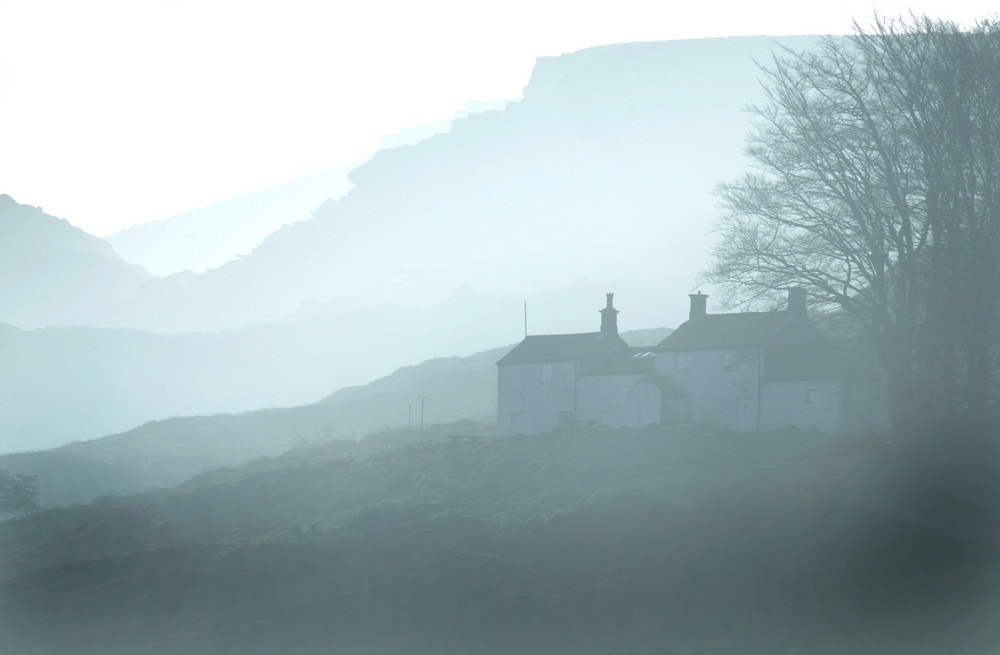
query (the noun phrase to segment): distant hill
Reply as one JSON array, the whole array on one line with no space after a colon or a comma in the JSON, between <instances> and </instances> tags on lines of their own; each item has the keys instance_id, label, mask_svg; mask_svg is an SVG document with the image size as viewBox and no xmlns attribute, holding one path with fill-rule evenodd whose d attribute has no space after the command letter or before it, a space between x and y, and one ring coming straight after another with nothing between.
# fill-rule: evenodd
<instances>
[{"instance_id":1,"label":"distant hill","mask_svg":"<svg viewBox=\"0 0 1000 655\"><path fill-rule=\"evenodd\" d=\"M131 265L122 260L107 243L72 226L65 220L48 215L41 208L20 204L8 195L0 195L0 322L12 323L24 328L40 327L51 324L99 324L107 321L111 306L120 302L149 279L149 274L139 266Z\"/></svg>"},{"instance_id":2,"label":"distant hill","mask_svg":"<svg viewBox=\"0 0 1000 655\"><path fill-rule=\"evenodd\" d=\"M355 187L338 200L325 202L310 219L282 227L246 256L192 278L157 280L103 324L155 331L214 330L280 320L310 307L327 314L362 305L402 304L421 305L443 302L462 285L481 293L522 293L539 289L559 289L583 279L601 287L613 280L635 285L658 285L662 297L688 294L695 273L707 264L717 210L712 191L719 182L737 177L747 167L741 152L751 119L741 108L762 99L755 59L766 61L780 44L808 48L816 39L750 37L604 46L538 61L522 100L453 122L449 131L412 145L383 150L348 176ZM647 324L678 324L683 308L665 320ZM638 288L617 285L616 292L638 292Z\"/></svg>"},{"instance_id":3,"label":"distant hill","mask_svg":"<svg viewBox=\"0 0 1000 655\"><path fill-rule=\"evenodd\" d=\"M0 450L31 449L118 432L152 419L305 404L344 386L360 384L429 358L471 353L516 340L524 329L524 302L531 334L594 330L603 293L615 292L623 329L680 324L694 277L707 260L716 210L710 189L744 170L741 153L750 118L740 108L760 97L754 58L767 60L779 41L762 37L606 46L539 60L522 100L453 121L448 132L382 152L350 174L354 188L338 200L325 202L310 218L278 229L248 255L205 272L154 278L116 257L105 243L93 239L95 252L49 242L40 250L22 235L3 239L10 252L0 261L1 319L24 331L4 337L8 355L0 372L6 412L0 415ZM24 209L35 231L56 220L67 234L74 228L35 209ZM78 329L35 332L49 324L124 329L123 333ZM780 43L806 47L813 39L780 39Z\"/></svg>"},{"instance_id":4,"label":"distant hill","mask_svg":"<svg viewBox=\"0 0 1000 655\"><path fill-rule=\"evenodd\" d=\"M414 432L419 432L420 410L417 395L426 394L425 421L427 425L464 418L494 421L496 397L496 374L494 363L508 349L502 348L467 357L433 360L402 370L368 385L344 389L315 404L234 414L180 417L151 422L119 434L69 444L52 450L0 455L0 469L38 475L44 488L42 501L47 504L83 503L106 493L132 493L159 486L171 486L201 472L217 467L238 465L259 457L276 456L296 447L339 439L353 440L375 430L408 425L408 406L413 406Z\"/></svg>"},{"instance_id":5,"label":"distant hill","mask_svg":"<svg viewBox=\"0 0 1000 655\"><path fill-rule=\"evenodd\" d=\"M178 417L151 422L111 436L76 442L50 450L0 455L0 468L39 476L46 490L44 501L50 504L80 503L109 492L132 493L156 486L170 486L213 467L237 465L257 457L278 455L294 447L338 439L353 440L376 430L409 426L417 435L420 424L420 395L425 395L425 425L468 419L489 423L495 421L497 380L495 362L511 348L507 346L464 357L437 358L404 368L367 384L342 389L313 404L232 414ZM139 397L144 392L137 379L159 380L161 391L183 376L190 377L189 403L216 387L234 392L240 370L224 371L216 378L192 374L190 367L170 367L179 356L175 350L160 351L169 345L141 333L124 335L109 331L103 335L109 342L131 337L133 352L147 351L136 361L105 369L100 387L65 394L55 385L51 413L71 411L68 415L78 421L116 411L114 403L121 403L120 415L126 416L150 400ZM0 432L10 434L10 415L17 416L19 406L33 402L38 416L41 396L30 398L13 385L0 392L0 417L9 423ZM660 341L670 330L660 329L622 335L633 345L647 345ZM209 341L192 359L214 360L213 343ZM153 371L149 352L157 352L163 361ZM142 343L154 339L150 348Z\"/></svg>"},{"instance_id":6,"label":"distant hill","mask_svg":"<svg viewBox=\"0 0 1000 655\"><path fill-rule=\"evenodd\" d=\"M556 332L574 324L597 330L604 289L582 288L556 298L544 293L525 298L466 292L432 307L396 305L354 308L342 314L320 315L285 324L273 324L220 332L171 335L105 328L65 327L23 331L8 324L0 329L0 453L47 448L122 431L146 422L170 417L239 412L308 404L346 386L365 384L400 368L433 358L474 353L486 345L509 343L521 337L523 302L527 299L533 332ZM636 328L634 303L626 295L621 304L621 329Z\"/></svg>"},{"instance_id":7,"label":"distant hill","mask_svg":"<svg viewBox=\"0 0 1000 655\"><path fill-rule=\"evenodd\" d=\"M268 235L286 225L308 219L314 210L327 200L337 200L349 191L352 186L347 174L366 160L342 164L314 173L303 175L266 189L245 194L175 216L161 219L128 228L105 238L125 260L142 266L153 275L164 276L188 270L198 274L232 260L246 256ZM504 107L508 101L484 102L470 101L449 119L426 125L408 127L397 133L385 135L379 145L379 150L414 144L437 134L447 132L452 122L475 113Z\"/></svg>"},{"instance_id":8,"label":"distant hill","mask_svg":"<svg viewBox=\"0 0 1000 655\"><path fill-rule=\"evenodd\" d=\"M346 174L361 163L352 162L290 180L267 189L239 196L172 217L160 219L128 228L104 238L127 261L141 265L153 275L164 276L187 270L200 273L247 254L269 234L288 224L308 219L313 211L325 201L343 196L351 187Z\"/></svg>"}]
</instances>

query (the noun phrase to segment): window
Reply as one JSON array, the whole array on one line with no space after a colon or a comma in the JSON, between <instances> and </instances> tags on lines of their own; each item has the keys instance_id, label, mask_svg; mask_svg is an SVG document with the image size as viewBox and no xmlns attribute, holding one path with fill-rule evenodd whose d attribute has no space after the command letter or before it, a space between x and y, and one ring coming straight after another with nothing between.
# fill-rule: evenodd
<instances>
[{"instance_id":1,"label":"window","mask_svg":"<svg viewBox=\"0 0 1000 655\"><path fill-rule=\"evenodd\" d=\"M689 371L691 368L691 354L679 354L675 355L675 370L680 371Z\"/></svg>"},{"instance_id":2,"label":"window","mask_svg":"<svg viewBox=\"0 0 1000 655\"><path fill-rule=\"evenodd\" d=\"M815 389L811 389L806 391L806 395L805 400L806 404L815 404L819 402L819 391Z\"/></svg>"},{"instance_id":3,"label":"window","mask_svg":"<svg viewBox=\"0 0 1000 655\"><path fill-rule=\"evenodd\" d=\"M724 367L727 371L740 365L741 359L740 353L736 352L726 352L724 358Z\"/></svg>"},{"instance_id":4,"label":"window","mask_svg":"<svg viewBox=\"0 0 1000 655\"><path fill-rule=\"evenodd\" d=\"M547 385L552 383L552 363L544 363L540 365L539 378L540 384L544 384Z\"/></svg>"}]
</instances>

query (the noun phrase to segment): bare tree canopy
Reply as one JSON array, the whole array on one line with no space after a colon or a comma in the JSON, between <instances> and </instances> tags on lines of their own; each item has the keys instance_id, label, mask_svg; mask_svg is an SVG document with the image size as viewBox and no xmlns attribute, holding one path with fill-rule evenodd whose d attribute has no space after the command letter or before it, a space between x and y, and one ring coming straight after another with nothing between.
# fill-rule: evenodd
<instances>
[{"instance_id":1,"label":"bare tree canopy","mask_svg":"<svg viewBox=\"0 0 1000 655\"><path fill-rule=\"evenodd\" d=\"M825 40L816 52L785 52L762 69L768 102L750 109L758 118L746 149L754 171L718 190L726 212L719 225L721 238L705 280L723 287L732 306L766 303L791 286L807 287L814 308L849 314L869 338L887 374L890 407L896 431L912 429L936 417L967 416L983 420L989 413L998 311L1000 231L1000 25L984 20L966 31L951 23L916 17L907 20L881 21L846 38Z\"/></svg>"}]
</instances>

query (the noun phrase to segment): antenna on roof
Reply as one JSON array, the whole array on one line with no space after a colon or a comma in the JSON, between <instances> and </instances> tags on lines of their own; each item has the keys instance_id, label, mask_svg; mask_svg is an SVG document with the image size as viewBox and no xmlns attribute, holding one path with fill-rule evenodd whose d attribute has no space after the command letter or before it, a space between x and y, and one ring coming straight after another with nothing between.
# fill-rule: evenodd
<instances>
[{"instance_id":1,"label":"antenna on roof","mask_svg":"<svg viewBox=\"0 0 1000 655\"><path fill-rule=\"evenodd\" d=\"M526 339L528 335L527 322L527 304L525 300L524 303L524 336Z\"/></svg>"}]
</instances>

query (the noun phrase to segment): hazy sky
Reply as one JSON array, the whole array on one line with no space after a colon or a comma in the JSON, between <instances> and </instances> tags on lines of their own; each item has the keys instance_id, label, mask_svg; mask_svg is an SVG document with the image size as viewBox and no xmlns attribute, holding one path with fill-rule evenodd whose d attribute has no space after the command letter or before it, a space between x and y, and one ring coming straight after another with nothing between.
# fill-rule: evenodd
<instances>
[{"instance_id":1,"label":"hazy sky","mask_svg":"<svg viewBox=\"0 0 1000 655\"><path fill-rule=\"evenodd\" d=\"M519 98L535 59L608 43L734 35L847 33L853 16L866 23L877 6L867 1L804 3L800 1L676 2L665 0L511 0L488 3L465 0L373 0L331 1L95 0L88 1L0 0L0 192L43 209L101 237L128 226L178 213L354 159L375 148L381 135L448 117L468 100ZM992 1L879 2L878 11L892 16L912 9L965 22L995 12Z\"/></svg>"}]
</instances>

